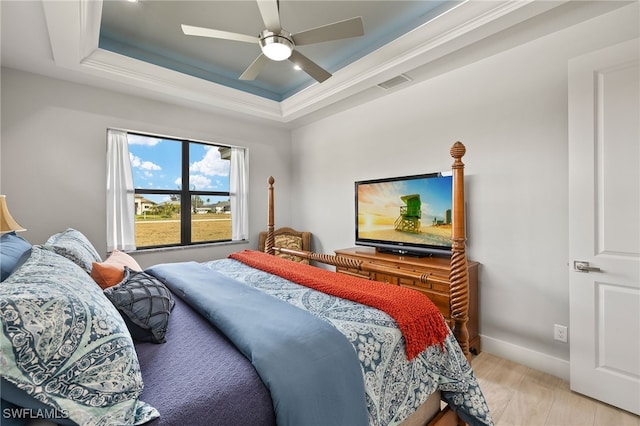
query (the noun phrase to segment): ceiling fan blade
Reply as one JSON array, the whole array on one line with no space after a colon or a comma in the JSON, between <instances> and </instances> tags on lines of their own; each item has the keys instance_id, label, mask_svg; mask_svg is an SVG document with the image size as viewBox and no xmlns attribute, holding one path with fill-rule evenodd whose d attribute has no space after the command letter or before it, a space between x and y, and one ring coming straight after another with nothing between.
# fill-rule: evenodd
<instances>
[{"instance_id":1,"label":"ceiling fan blade","mask_svg":"<svg viewBox=\"0 0 640 426\"><path fill-rule=\"evenodd\" d=\"M360 36L364 34L363 22L361 16L329 24L304 31L296 34L292 36L295 45L305 45L322 42Z\"/></svg>"},{"instance_id":2,"label":"ceiling fan blade","mask_svg":"<svg viewBox=\"0 0 640 426\"><path fill-rule=\"evenodd\" d=\"M254 80L259 73L270 59L263 54L260 54L254 61L243 73L239 78L241 80Z\"/></svg>"},{"instance_id":3,"label":"ceiling fan blade","mask_svg":"<svg viewBox=\"0 0 640 426\"><path fill-rule=\"evenodd\" d=\"M333 75L325 70L302 54L294 50L289 58L290 61L296 65L297 65L304 71L316 80L321 83Z\"/></svg>"},{"instance_id":4,"label":"ceiling fan blade","mask_svg":"<svg viewBox=\"0 0 640 426\"><path fill-rule=\"evenodd\" d=\"M188 35L205 37L229 40L254 43L259 43L259 38L255 36L251 36L242 34L212 29L187 25L182 24L181 26L184 34Z\"/></svg>"},{"instance_id":5,"label":"ceiling fan blade","mask_svg":"<svg viewBox=\"0 0 640 426\"><path fill-rule=\"evenodd\" d=\"M279 11L279 0L256 0L264 23L266 28L270 31L277 33L281 31L281 27Z\"/></svg>"}]
</instances>

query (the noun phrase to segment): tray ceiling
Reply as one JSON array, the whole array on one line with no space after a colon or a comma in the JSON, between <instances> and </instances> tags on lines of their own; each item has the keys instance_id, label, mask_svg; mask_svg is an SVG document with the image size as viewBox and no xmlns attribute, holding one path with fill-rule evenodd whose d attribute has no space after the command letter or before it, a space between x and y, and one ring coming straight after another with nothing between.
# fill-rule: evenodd
<instances>
[{"instance_id":1,"label":"tray ceiling","mask_svg":"<svg viewBox=\"0 0 640 426\"><path fill-rule=\"evenodd\" d=\"M35 1L0 1L2 66L212 112L228 114L294 127L391 93L396 90L407 90L411 85L630 3L626 1L507 0L421 1L387 0L280 0L282 27L293 33L357 16L363 16L365 36L298 47L304 54L334 75L322 83L315 82L303 72L294 70L288 61L269 63L254 82L241 82L237 78L259 53L259 47L253 44L183 35L179 27L181 23L253 35L264 28L255 0L199 0L193 1L143 0L133 3L126 0L39 0Z\"/></svg>"},{"instance_id":2,"label":"tray ceiling","mask_svg":"<svg viewBox=\"0 0 640 426\"><path fill-rule=\"evenodd\" d=\"M243 81L238 78L260 53L260 47L256 44L184 35L179 25L184 24L256 36L264 29L256 0L208 1L111 1L103 2L99 41L100 48L279 102L315 83L306 73L295 69L290 61L270 61L254 81ZM296 47L296 49L333 74L339 70L456 6L461 1L310 1L283 1L279 5L282 27L293 34L309 29L358 16L362 17L365 29L364 36Z\"/></svg>"}]
</instances>

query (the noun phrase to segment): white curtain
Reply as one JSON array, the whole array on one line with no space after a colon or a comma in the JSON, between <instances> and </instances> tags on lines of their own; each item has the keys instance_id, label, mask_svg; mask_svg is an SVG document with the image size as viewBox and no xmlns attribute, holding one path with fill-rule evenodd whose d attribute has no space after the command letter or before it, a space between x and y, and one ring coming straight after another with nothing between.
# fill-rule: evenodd
<instances>
[{"instance_id":1,"label":"white curtain","mask_svg":"<svg viewBox=\"0 0 640 426\"><path fill-rule=\"evenodd\" d=\"M230 204L232 215L232 240L248 240L248 181L247 174L246 153L244 148L231 147L230 174Z\"/></svg>"},{"instance_id":2,"label":"white curtain","mask_svg":"<svg viewBox=\"0 0 640 426\"><path fill-rule=\"evenodd\" d=\"M135 250L135 200L134 187L126 132L118 130L108 129L107 134L107 248L109 252L115 249L122 251L128 251Z\"/></svg>"}]
</instances>

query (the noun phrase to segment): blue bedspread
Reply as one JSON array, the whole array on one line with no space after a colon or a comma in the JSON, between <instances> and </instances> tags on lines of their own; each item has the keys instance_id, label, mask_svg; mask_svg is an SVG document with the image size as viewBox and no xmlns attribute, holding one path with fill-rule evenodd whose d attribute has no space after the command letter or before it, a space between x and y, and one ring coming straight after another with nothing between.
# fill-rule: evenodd
<instances>
[{"instance_id":1,"label":"blue bedspread","mask_svg":"<svg viewBox=\"0 0 640 426\"><path fill-rule=\"evenodd\" d=\"M254 288L244 285L205 266L194 262L157 265L147 270L167 284L171 290L197 310L223 332L251 362L271 393L278 425L282 426L315 425L343 425L347 426L368 425L368 417L362 372L356 351L343 334L326 322L305 311Z\"/></svg>"},{"instance_id":2,"label":"blue bedspread","mask_svg":"<svg viewBox=\"0 0 640 426\"><path fill-rule=\"evenodd\" d=\"M408 362L404 348L404 339L394 320L385 312L347 300L328 295L254 268L232 259L221 259L204 263L206 267L306 311L335 327L350 341L358 355L365 384L365 389L370 426L383 426L398 425L410 415L436 390L440 389L442 399L450 405L467 424L474 426L493 424L487 404L473 372L452 333L445 339L443 352L441 345L429 346L413 360Z\"/></svg>"}]
</instances>

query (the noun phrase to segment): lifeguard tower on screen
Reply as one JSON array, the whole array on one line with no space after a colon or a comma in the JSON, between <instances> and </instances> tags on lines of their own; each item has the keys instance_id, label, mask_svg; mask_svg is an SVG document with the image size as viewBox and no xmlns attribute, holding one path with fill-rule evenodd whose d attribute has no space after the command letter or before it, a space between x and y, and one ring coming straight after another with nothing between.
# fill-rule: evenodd
<instances>
[{"instance_id":1,"label":"lifeguard tower on screen","mask_svg":"<svg viewBox=\"0 0 640 426\"><path fill-rule=\"evenodd\" d=\"M421 233L421 202L419 193L410 195L402 196L401 199L406 205L400 207L400 215L396 220L394 224L396 231L401 231L406 232L417 233Z\"/></svg>"}]
</instances>

